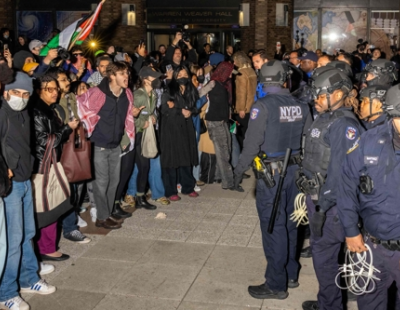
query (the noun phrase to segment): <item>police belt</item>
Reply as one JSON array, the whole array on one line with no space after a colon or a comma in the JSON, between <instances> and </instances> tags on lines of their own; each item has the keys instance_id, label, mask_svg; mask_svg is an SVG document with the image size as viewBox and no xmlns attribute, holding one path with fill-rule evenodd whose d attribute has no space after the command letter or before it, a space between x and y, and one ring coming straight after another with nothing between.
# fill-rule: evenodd
<instances>
[{"instance_id":1,"label":"police belt","mask_svg":"<svg viewBox=\"0 0 400 310\"><path fill-rule=\"evenodd\" d=\"M382 245L385 248L391 251L400 251L400 240L381 240L367 233L367 237L371 240L371 242L378 245Z\"/></svg>"},{"instance_id":2,"label":"police belt","mask_svg":"<svg viewBox=\"0 0 400 310\"><path fill-rule=\"evenodd\" d=\"M278 161L271 161L267 160L266 162L265 160L265 164L269 164L270 165L272 170L281 170L283 166L283 162L282 160ZM294 155L289 159L288 166L297 165L301 163L301 160L300 155Z\"/></svg>"}]
</instances>

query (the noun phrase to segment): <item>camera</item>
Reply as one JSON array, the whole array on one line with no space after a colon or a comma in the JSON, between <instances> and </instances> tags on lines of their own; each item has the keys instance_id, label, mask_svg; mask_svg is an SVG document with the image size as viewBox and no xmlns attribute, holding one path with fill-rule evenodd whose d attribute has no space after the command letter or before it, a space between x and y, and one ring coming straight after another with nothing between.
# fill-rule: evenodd
<instances>
[{"instance_id":1,"label":"camera","mask_svg":"<svg viewBox=\"0 0 400 310\"><path fill-rule=\"evenodd\" d=\"M370 177L371 176L366 175L362 175L361 177L360 175L360 182L359 187L362 194L370 194L374 188L373 181Z\"/></svg>"},{"instance_id":2,"label":"camera","mask_svg":"<svg viewBox=\"0 0 400 310\"><path fill-rule=\"evenodd\" d=\"M183 31L182 36L183 41L188 42L190 41L190 34L186 32L184 32Z\"/></svg>"},{"instance_id":3,"label":"camera","mask_svg":"<svg viewBox=\"0 0 400 310\"><path fill-rule=\"evenodd\" d=\"M68 60L70 57L70 55L68 51L64 48L60 46L59 47L58 45L57 50L58 57L62 59L63 60Z\"/></svg>"}]
</instances>

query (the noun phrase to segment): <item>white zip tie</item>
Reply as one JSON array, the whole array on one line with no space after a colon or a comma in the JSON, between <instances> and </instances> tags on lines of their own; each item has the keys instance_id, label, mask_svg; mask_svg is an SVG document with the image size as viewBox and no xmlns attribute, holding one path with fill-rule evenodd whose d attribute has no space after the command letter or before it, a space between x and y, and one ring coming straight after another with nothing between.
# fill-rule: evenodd
<instances>
[{"instance_id":1,"label":"white zip tie","mask_svg":"<svg viewBox=\"0 0 400 310\"><path fill-rule=\"evenodd\" d=\"M335 278L335 282L338 288L343 289L347 289L355 295L361 295L370 293L374 291L376 286L375 280L380 281L378 277L373 274L381 272L373 266L373 257L371 249L366 243L365 246L369 250L361 253L353 253L348 250L346 251L345 262L343 266L339 268L339 272ZM340 277L345 279L346 287L341 287L338 281L340 281ZM367 262L367 256L368 252L370 257L370 262ZM369 289L367 288L371 282L371 288Z\"/></svg>"},{"instance_id":2,"label":"white zip tie","mask_svg":"<svg viewBox=\"0 0 400 310\"><path fill-rule=\"evenodd\" d=\"M302 193L299 193L296 197L294 203L294 211L290 216L290 220L298 224L296 226L297 228L300 224L303 225L308 225L309 223L307 212L306 199L306 195Z\"/></svg>"}]
</instances>

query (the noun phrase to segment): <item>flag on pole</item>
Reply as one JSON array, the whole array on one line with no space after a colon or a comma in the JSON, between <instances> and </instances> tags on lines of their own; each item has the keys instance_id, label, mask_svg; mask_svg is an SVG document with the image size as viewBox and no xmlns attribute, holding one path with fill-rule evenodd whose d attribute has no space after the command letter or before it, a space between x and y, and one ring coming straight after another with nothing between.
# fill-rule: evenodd
<instances>
[{"instance_id":1,"label":"flag on pole","mask_svg":"<svg viewBox=\"0 0 400 310\"><path fill-rule=\"evenodd\" d=\"M91 13L88 17L79 19L67 27L61 32L49 41L47 45L40 51L40 56L46 56L49 50L61 47L68 50L72 48L72 46L77 45L81 45L90 33L99 15L103 4L106 0L102 0L98 5L95 11Z\"/></svg>"}]
</instances>

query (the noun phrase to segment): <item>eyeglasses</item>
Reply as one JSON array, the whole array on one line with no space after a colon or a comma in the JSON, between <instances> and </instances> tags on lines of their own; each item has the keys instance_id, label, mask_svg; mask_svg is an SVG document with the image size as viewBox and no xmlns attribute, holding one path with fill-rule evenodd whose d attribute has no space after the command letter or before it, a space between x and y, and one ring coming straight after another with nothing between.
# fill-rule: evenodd
<instances>
[{"instance_id":1,"label":"eyeglasses","mask_svg":"<svg viewBox=\"0 0 400 310\"><path fill-rule=\"evenodd\" d=\"M73 53L73 56L76 57L81 56L82 58L83 54L82 52L80 53Z\"/></svg>"},{"instance_id":2,"label":"eyeglasses","mask_svg":"<svg viewBox=\"0 0 400 310\"><path fill-rule=\"evenodd\" d=\"M11 90L12 93L16 96L27 99L28 98L30 97L30 93L28 92L23 92L23 93L19 91L15 90Z\"/></svg>"},{"instance_id":3,"label":"eyeglasses","mask_svg":"<svg viewBox=\"0 0 400 310\"><path fill-rule=\"evenodd\" d=\"M55 87L48 87L44 88L41 88L44 90L50 93L53 93L54 91L59 92L60 90L59 88Z\"/></svg>"}]
</instances>

